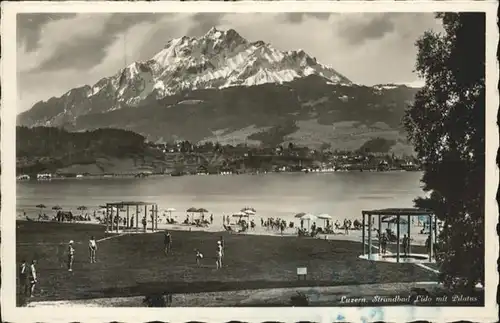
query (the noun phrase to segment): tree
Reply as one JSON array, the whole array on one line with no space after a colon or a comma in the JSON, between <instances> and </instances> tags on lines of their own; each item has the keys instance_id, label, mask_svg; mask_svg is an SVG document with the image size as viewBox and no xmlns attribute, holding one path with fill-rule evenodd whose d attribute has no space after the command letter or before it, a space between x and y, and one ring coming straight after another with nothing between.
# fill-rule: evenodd
<instances>
[{"instance_id":1,"label":"tree","mask_svg":"<svg viewBox=\"0 0 500 323\"><path fill-rule=\"evenodd\" d=\"M409 139L415 147L418 158L422 164L424 173L422 180L424 184L424 190L430 192L429 197L415 200L416 207L430 207L445 224L439 237L441 252L437 255L441 270L440 279L446 287L470 290L479 282L484 283L484 233L485 141L485 15L481 13L446 13L437 15L442 21L445 33L426 32L417 42L418 52L416 66L417 73L425 79L425 85L416 95L413 105L405 112L404 123Z\"/></svg>"},{"instance_id":2,"label":"tree","mask_svg":"<svg viewBox=\"0 0 500 323\"><path fill-rule=\"evenodd\" d=\"M320 149L323 153L324 152L330 149L331 147L331 143L325 142L324 141L321 145Z\"/></svg>"}]
</instances>

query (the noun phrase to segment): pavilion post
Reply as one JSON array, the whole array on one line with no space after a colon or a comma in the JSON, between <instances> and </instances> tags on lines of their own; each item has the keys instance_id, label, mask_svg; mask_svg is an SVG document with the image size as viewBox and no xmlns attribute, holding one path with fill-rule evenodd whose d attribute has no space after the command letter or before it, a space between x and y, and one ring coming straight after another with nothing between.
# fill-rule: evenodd
<instances>
[{"instance_id":1,"label":"pavilion post","mask_svg":"<svg viewBox=\"0 0 500 323\"><path fill-rule=\"evenodd\" d=\"M118 205L117 207L117 225L116 230L117 234L119 232L120 222L121 221L120 216L120 209Z\"/></svg>"},{"instance_id":2,"label":"pavilion post","mask_svg":"<svg viewBox=\"0 0 500 323\"><path fill-rule=\"evenodd\" d=\"M363 216L362 223L362 241L363 255L365 255L366 254L365 249L366 251L365 242L365 214L363 211L362 216Z\"/></svg>"},{"instance_id":3,"label":"pavilion post","mask_svg":"<svg viewBox=\"0 0 500 323\"><path fill-rule=\"evenodd\" d=\"M112 232L114 229L114 212L112 204L110 207L111 211L110 212L110 220L111 218L110 225L110 231Z\"/></svg>"},{"instance_id":4,"label":"pavilion post","mask_svg":"<svg viewBox=\"0 0 500 323\"><path fill-rule=\"evenodd\" d=\"M146 222L146 226L144 226L144 232L147 232L147 223L148 215L147 210L148 208L146 203L145 207L145 211L144 218Z\"/></svg>"},{"instance_id":5,"label":"pavilion post","mask_svg":"<svg viewBox=\"0 0 500 323\"><path fill-rule=\"evenodd\" d=\"M397 215L397 261L399 264L400 260L400 215Z\"/></svg>"},{"instance_id":6,"label":"pavilion post","mask_svg":"<svg viewBox=\"0 0 500 323\"><path fill-rule=\"evenodd\" d=\"M139 230L138 227L139 229L138 225L139 221L138 219L139 209L139 205L136 205L136 222L135 224L136 228L136 232L140 231Z\"/></svg>"},{"instance_id":7,"label":"pavilion post","mask_svg":"<svg viewBox=\"0 0 500 323\"><path fill-rule=\"evenodd\" d=\"M411 217L412 216L408 215L407 220L407 229L408 245L408 254L412 253L411 252L411 242L410 238L411 230Z\"/></svg>"},{"instance_id":8,"label":"pavilion post","mask_svg":"<svg viewBox=\"0 0 500 323\"><path fill-rule=\"evenodd\" d=\"M155 229L158 230L158 205L155 204Z\"/></svg>"},{"instance_id":9,"label":"pavilion post","mask_svg":"<svg viewBox=\"0 0 500 323\"><path fill-rule=\"evenodd\" d=\"M433 254L433 220L432 215L433 214L429 215L429 261L432 261L434 255Z\"/></svg>"},{"instance_id":10,"label":"pavilion post","mask_svg":"<svg viewBox=\"0 0 500 323\"><path fill-rule=\"evenodd\" d=\"M127 209L126 216L127 217L126 224L128 230L129 227L129 219L130 215L129 210L129 205L127 205Z\"/></svg>"},{"instance_id":11,"label":"pavilion post","mask_svg":"<svg viewBox=\"0 0 500 323\"><path fill-rule=\"evenodd\" d=\"M368 259L371 260L372 258L372 229L372 214L369 214L368 217L368 233L367 231L368 237ZM364 227L363 230L364 232Z\"/></svg>"},{"instance_id":12,"label":"pavilion post","mask_svg":"<svg viewBox=\"0 0 500 323\"><path fill-rule=\"evenodd\" d=\"M151 222L151 231L154 232L154 224L155 226L154 217L154 206L152 203L151 208L151 216L150 214Z\"/></svg>"},{"instance_id":13,"label":"pavilion post","mask_svg":"<svg viewBox=\"0 0 500 323\"><path fill-rule=\"evenodd\" d=\"M109 207L106 203L106 218L105 216L106 222L106 232L109 232Z\"/></svg>"},{"instance_id":14,"label":"pavilion post","mask_svg":"<svg viewBox=\"0 0 500 323\"><path fill-rule=\"evenodd\" d=\"M379 213L378 218L378 243L379 251L380 255L382 253L381 238L382 232L381 223L381 216Z\"/></svg>"},{"instance_id":15,"label":"pavilion post","mask_svg":"<svg viewBox=\"0 0 500 323\"><path fill-rule=\"evenodd\" d=\"M435 214L433 215L434 223L434 241L437 242L438 236L438 227L437 218Z\"/></svg>"}]
</instances>

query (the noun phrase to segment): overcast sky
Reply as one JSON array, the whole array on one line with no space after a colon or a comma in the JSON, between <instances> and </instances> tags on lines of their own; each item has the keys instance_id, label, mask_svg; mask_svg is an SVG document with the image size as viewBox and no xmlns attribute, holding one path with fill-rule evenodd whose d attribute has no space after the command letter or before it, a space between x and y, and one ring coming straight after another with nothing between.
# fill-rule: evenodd
<instances>
[{"instance_id":1,"label":"overcast sky","mask_svg":"<svg viewBox=\"0 0 500 323\"><path fill-rule=\"evenodd\" d=\"M27 110L36 102L64 94L69 89L87 84L92 85L103 77L111 76L124 66L125 50L127 62L149 59L164 47L168 40L186 35L195 37L203 35L213 26L222 29L233 28L249 41L262 40L281 50L293 50L302 49L322 63L331 66L354 82L367 85L386 83L420 83L413 72L416 54L415 40L427 30L441 31L441 24L431 13L345 13L339 14L261 13L227 14L209 13L187 14L133 14L127 13L107 14L93 14L19 14L17 24L18 113ZM123 39L125 32L127 41L125 48Z\"/></svg>"}]
</instances>

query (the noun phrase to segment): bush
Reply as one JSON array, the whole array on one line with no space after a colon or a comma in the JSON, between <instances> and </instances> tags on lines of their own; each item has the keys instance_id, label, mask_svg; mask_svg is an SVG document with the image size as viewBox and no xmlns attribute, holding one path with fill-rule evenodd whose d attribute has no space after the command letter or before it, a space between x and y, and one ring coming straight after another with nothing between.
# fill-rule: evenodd
<instances>
[{"instance_id":1,"label":"bush","mask_svg":"<svg viewBox=\"0 0 500 323\"><path fill-rule=\"evenodd\" d=\"M309 300L307 296L303 293L299 292L297 292L297 295L292 296L291 299L291 305L294 306L309 306Z\"/></svg>"}]
</instances>

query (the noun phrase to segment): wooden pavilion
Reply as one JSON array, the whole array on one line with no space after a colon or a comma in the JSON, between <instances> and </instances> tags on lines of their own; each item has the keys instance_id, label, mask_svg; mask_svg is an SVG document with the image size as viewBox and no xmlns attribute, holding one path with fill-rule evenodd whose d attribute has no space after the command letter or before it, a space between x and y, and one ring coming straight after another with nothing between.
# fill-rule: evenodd
<instances>
[{"instance_id":1,"label":"wooden pavilion","mask_svg":"<svg viewBox=\"0 0 500 323\"><path fill-rule=\"evenodd\" d=\"M397 246L396 259L399 264L400 261L400 237L401 233L400 226L402 219L406 218L407 224L407 234L409 241L411 236L411 218L425 216L429 218L429 238L430 242L429 255L429 261L432 261L433 257L433 247L437 234L437 220L433 212L427 209L413 208L388 208L386 209L380 209L376 210L362 211L362 237L363 255L366 255L366 245L368 245L368 259L372 259L372 240L373 216L378 217L378 225L379 235L382 234L381 228L382 220L386 217L394 217L396 225L396 232ZM381 250L380 239L378 239L378 244L379 250ZM368 227L368 236L366 239L366 233L365 228ZM408 253L410 253L411 241L408 247ZM369 223L365 223L367 219Z\"/></svg>"},{"instance_id":2,"label":"wooden pavilion","mask_svg":"<svg viewBox=\"0 0 500 323\"><path fill-rule=\"evenodd\" d=\"M145 216L147 221L151 217L151 229L153 232L158 229L158 207L156 203L146 202L116 202L114 203L106 203L106 232L112 232L114 231L119 232L121 223L123 229L132 229L131 222L130 208L135 208L135 231L139 233L139 228L144 226L139 224ZM125 212L126 220L126 225L123 225L120 220L120 212ZM139 220L139 214L143 208L144 212ZM147 227L143 229L147 230Z\"/></svg>"}]
</instances>

